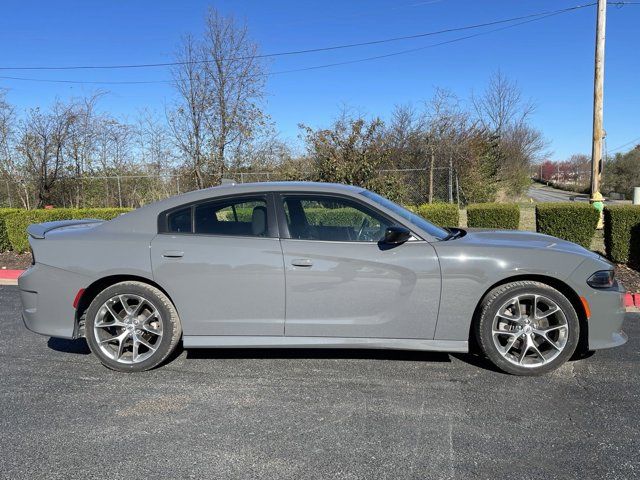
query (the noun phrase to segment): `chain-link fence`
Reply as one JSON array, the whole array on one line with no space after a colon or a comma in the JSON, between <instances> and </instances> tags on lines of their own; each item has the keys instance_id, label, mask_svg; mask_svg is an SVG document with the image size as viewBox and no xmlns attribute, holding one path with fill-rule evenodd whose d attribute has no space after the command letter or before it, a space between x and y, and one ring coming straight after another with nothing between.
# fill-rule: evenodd
<instances>
[{"instance_id":1,"label":"chain-link fence","mask_svg":"<svg viewBox=\"0 0 640 480\"><path fill-rule=\"evenodd\" d=\"M55 186L55 207L135 207L193 190L197 188L192 175L158 172L154 174L126 175L91 176L59 179ZM379 171L374 183L380 187L381 192L404 204L418 204L432 202L464 203L464 195L460 187L455 170L444 167L430 169L389 169ZM27 182L6 180L0 186L0 207L34 208L38 203L35 189ZM296 172L295 177L279 171L258 172L226 171L223 179L241 183L299 180L313 180L313 174L304 172Z\"/></svg>"}]
</instances>

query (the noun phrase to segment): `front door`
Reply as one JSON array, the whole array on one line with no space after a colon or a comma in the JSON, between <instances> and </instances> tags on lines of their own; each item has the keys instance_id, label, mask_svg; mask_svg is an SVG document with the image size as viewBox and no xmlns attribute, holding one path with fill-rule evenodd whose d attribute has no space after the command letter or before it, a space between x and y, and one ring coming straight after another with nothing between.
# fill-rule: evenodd
<instances>
[{"instance_id":1,"label":"front door","mask_svg":"<svg viewBox=\"0 0 640 480\"><path fill-rule=\"evenodd\" d=\"M277 235L272 205L268 205L267 196L250 196L221 199L176 208L166 214L163 233L156 236L151 243L151 255L154 278L167 292L175 304L182 322L185 335L284 335L285 280L281 248Z\"/></svg>"},{"instance_id":2,"label":"front door","mask_svg":"<svg viewBox=\"0 0 640 480\"><path fill-rule=\"evenodd\" d=\"M277 206L283 209L284 237L281 241L284 257L286 280L286 313L285 336L366 337L420 339L432 339L434 335L440 296L440 269L435 251L429 243L417 239L392 247L379 244L387 227L395 223L367 205L348 198L338 196L290 194L281 196Z\"/></svg>"}]
</instances>

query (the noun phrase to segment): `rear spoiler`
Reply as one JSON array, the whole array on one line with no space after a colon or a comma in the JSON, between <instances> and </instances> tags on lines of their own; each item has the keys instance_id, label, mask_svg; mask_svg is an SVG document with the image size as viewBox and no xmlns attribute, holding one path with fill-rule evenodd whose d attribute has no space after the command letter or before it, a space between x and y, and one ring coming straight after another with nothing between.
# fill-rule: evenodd
<instances>
[{"instance_id":1,"label":"rear spoiler","mask_svg":"<svg viewBox=\"0 0 640 480\"><path fill-rule=\"evenodd\" d=\"M36 224L32 224L27 227L27 232L32 238L41 239L45 238L46 233L53 230L61 228L82 225L86 224L103 223L105 220L93 219L84 219L80 220L65 220L48 222Z\"/></svg>"}]
</instances>

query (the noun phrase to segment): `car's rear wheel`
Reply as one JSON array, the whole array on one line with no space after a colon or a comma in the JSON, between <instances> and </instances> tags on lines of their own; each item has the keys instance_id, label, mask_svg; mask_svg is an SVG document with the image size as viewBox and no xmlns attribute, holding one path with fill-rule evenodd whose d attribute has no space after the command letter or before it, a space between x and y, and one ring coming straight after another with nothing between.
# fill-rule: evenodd
<instances>
[{"instance_id":1,"label":"car's rear wheel","mask_svg":"<svg viewBox=\"0 0 640 480\"><path fill-rule=\"evenodd\" d=\"M129 372L149 370L161 364L175 348L182 334L181 324L175 308L167 296L156 287L138 281L125 281L106 288L95 297L87 310L85 330L88 344L91 350L106 367L116 370Z\"/></svg>"},{"instance_id":2,"label":"car's rear wheel","mask_svg":"<svg viewBox=\"0 0 640 480\"><path fill-rule=\"evenodd\" d=\"M579 320L572 304L561 292L546 284L532 281L518 281L499 286L487 294L483 301L479 319L476 324L476 337L483 352L496 367L508 373L519 375L539 375L553 370L561 365L571 357L577 346L580 334Z\"/></svg>"}]
</instances>

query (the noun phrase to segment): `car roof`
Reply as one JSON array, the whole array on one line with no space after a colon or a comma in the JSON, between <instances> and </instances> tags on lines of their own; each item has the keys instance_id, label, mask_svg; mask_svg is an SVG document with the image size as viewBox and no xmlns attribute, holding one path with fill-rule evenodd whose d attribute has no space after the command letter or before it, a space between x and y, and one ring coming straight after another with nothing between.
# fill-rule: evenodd
<instances>
[{"instance_id":1,"label":"car roof","mask_svg":"<svg viewBox=\"0 0 640 480\"><path fill-rule=\"evenodd\" d=\"M186 204L228 195L260 193L283 191L291 192L328 193L348 193L352 195L362 192L365 188L341 184L318 182L286 181L284 182L261 182L237 184L233 183L227 183L217 186L189 192L158 201L135 210L104 224L103 228L110 230L119 230L123 229L137 231L157 231L157 216L162 212Z\"/></svg>"}]
</instances>

